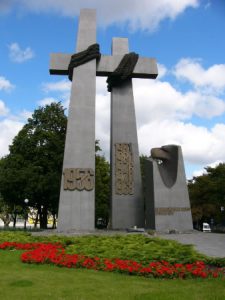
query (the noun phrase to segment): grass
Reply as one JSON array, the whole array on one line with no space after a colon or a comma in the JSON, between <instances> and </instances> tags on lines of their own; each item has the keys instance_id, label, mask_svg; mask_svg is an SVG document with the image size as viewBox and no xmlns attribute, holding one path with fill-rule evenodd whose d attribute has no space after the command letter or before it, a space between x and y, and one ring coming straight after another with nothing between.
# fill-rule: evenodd
<instances>
[{"instance_id":1,"label":"grass","mask_svg":"<svg viewBox=\"0 0 225 300\"><path fill-rule=\"evenodd\" d=\"M143 263L155 260L165 260L171 263L191 263L197 260L201 260L208 264L220 266L225 266L225 258L211 258L197 252L192 245L184 245L172 240L166 240L154 237L135 234L122 235L104 236L95 235L87 236L66 237L64 236L32 236L30 232L14 231L0 231L0 242L9 241L25 243L28 242L59 242L63 244L67 253L73 253L84 254L91 257L97 256L101 258L111 258L130 259L138 262Z\"/></svg>"},{"instance_id":2,"label":"grass","mask_svg":"<svg viewBox=\"0 0 225 300\"><path fill-rule=\"evenodd\" d=\"M24 242L22 243L31 242L61 242L66 248L67 253L77 253L84 254L91 257L110 258L131 259L142 263L155 260L166 260L172 263L191 263L197 260L202 260L206 263L212 264L220 266L225 266L225 258L210 258L197 252L192 245L183 245L175 241L169 240L164 240L156 237L133 234L108 236L99 236L95 235L89 236L69 237L57 236L33 236L28 232L23 232L19 231L15 232L11 231L6 232L4 231L0 231L0 243L5 241Z\"/></svg>"},{"instance_id":3,"label":"grass","mask_svg":"<svg viewBox=\"0 0 225 300\"><path fill-rule=\"evenodd\" d=\"M71 240L71 245L67 246L67 252L72 253L84 253L89 256L93 257L96 256L104 258L110 258L131 259L142 263L147 261L158 260L165 260L171 262L179 262L184 263L196 261L204 258L204 256L196 252L191 245L182 245L175 241L169 240L165 240L158 238L132 234L123 236L119 235L109 237L105 236L84 236Z\"/></svg>"},{"instance_id":4,"label":"grass","mask_svg":"<svg viewBox=\"0 0 225 300\"><path fill-rule=\"evenodd\" d=\"M225 300L225 282L223 278L213 279L206 279L170 280L154 279L97 271L81 269L73 269L61 268L51 265L23 264L20 260L21 251L0 251L0 270L1 274L0 287L0 299L8 300L15 299L21 300L34 299L52 299L56 300L73 299L81 300L104 299L112 299L121 300L132 299L177 300L181 299L200 300ZM166 240L139 235L109 236L62 237L60 236L42 237L32 236L29 233L9 231L11 232L0 232L0 243L6 241L23 242L61 242L66 246L67 252L75 253L79 252L91 256L128 258L135 259L139 261L155 259L163 259L173 261L186 261L203 258L205 257L195 251L191 245L182 245L174 241Z\"/></svg>"},{"instance_id":5,"label":"grass","mask_svg":"<svg viewBox=\"0 0 225 300\"><path fill-rule=\"evenodd\" d=\"M220 279L171 280L151 279L133 276L127 276L119 274L99 272L88 270L65 269L49 265L36 265L22 264L19 259L20 253L17 251L0 251L1 278L0 283L0 299L8 300L15 299L20 300L35 299L75 300L110 299L115 300L138 299L143 300L147 299L166 300L184 300L188 299L195 300L225 300L224 280Z\"/></svg>"}]
</instances>

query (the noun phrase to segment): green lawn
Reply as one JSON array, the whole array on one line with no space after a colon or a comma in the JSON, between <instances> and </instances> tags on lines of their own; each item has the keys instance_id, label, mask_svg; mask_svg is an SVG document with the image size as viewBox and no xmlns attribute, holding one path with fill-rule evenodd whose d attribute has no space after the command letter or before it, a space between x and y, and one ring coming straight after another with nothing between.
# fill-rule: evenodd
<instances>
[{"instance_id":1,"label":"green lawn","mask_svg":"<svg viewBox=\"0 0 225 300\"><path fill-rule=\"evenodd\" d=\"M132 299L177 300L181 299L206 300L225 300L225 281L222 279L206 279L184 280L167 280L151 279L134 276L130 276L112 273L107 273L80 269L78 270L74 269L60 268L49 265L33 265L20 263L20 251L0 251L0 270L1 274L0 287L0 299L8 300L17 299L17 300L38 299L42 300L47 299L76 299L80 300L103 299L114 299L119 300Z\"/></svg>"},{"instance_id":2,"label":"green lawn","mask_svg":"<svg viewBox=\"0 0 225 300\"><path fill-rule=\"evenodd\" d=\"M135 234L121 235L117 234L110 236L99 235L64 237L66 236L32 236L30 233L21 231L0 231L0 243L5 241L26 243L33 242L48 242L52 243L59 242L63 244L67 253L74 253L86 255L90 257L111 258L130 259L142 263L153 261L160 261L165 260L171 263L191 263L201 259L206 263L212 264L220 266L225 266L225 258L211 258L197 252L192 245L184 245L172 240L167 240L150 236L147 236Z\"/></svg>"},{"instance_id":3,"label":"green lawn","mask_svg":"<svg viewBox=\"0 0 225 300\"><path fill-rule=\"evenodd\" d=\"M171 280L153 279L136 276L132 276L106 272L81 269L73 269L61 268L51 265L45 265L25 264L20 261L20 257L21 251L10 250L0 250L0 299L9 300L15 299L17 300L38 299L42 300L49 299L59 300L68 299L88 300L97 299L109 299L124 300L129 299L180 300L225 300L225 279L220 278L216 279L203 279ZM79 237L73 238L54 236L56 237L34 237L29 234L21 232L0 232L0 243L4 241L31 242L40 241L51 242L60 241L66 246L68 251L73 253L80 252L91 256L96 255L106 257L123 256L137 259L141 261L145 258L148 259L154 256L162 258L169 257L173 260L176 258L184 261L198 257L200 255L190 246L184 246L175 242L158 239L152 240L142 236L126 235L128 236L102 237Z\"/></svg>"}]
</instances>

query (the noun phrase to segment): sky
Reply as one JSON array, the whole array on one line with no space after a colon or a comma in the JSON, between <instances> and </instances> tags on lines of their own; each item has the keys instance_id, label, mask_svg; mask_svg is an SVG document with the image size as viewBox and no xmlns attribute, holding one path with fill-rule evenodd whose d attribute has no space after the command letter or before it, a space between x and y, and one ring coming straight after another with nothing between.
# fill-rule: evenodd
<instances>
[{"instance_id":1,"label":"sky","mask_svg":"<svg viewBox=\"0 0 225 300\"><path fill-rule=\"evenodd\" d=\"M76 37L79 12L81 8L95 8L97 12L97 39L102 54L111 55L111 43L113 37L127 37L129 41L129 50L137 53L141 56L156 58L159 72L158 79L133 79L133 85L140 154L149 155L151 148L169 144L176 144L182 147L187 178L200 175L206 166L215 166L220 162L225 162L225 41L224 37L225 27L225 0L220 0L75 0L0 0L0 157L8 154L8 148L15 136L39 106L61 101L64 107L68 108L71 83L66 76L49 75L49 53L75 53ZM110 95L107 91L106 78L97 78L96 111L96 139L100 139L100 145L107 159L109 156L110 104Z\"/></svg>"}]
</instances>

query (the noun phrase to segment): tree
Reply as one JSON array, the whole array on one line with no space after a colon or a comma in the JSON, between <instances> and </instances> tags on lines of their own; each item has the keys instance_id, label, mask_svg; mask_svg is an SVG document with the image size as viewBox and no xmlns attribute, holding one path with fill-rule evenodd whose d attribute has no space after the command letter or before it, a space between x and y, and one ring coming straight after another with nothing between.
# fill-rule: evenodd
<instances>
[{"instance_id":1,"label":"tree","mask_svg":"<svg viewBox=\"0 0 225 300\"><path fill-rule=\"evenodd\" d=\"M41 228L46 228L47 224L48 214L50 213L55 221L58 210L58 207L64 150L66 131L67 118L64 113L64 110L60 103L54 103L41 107L35 110L31 118L29 118L27 123L14 139L12 144L9 149L11 153L0 160L0 191L13 219L15 225L17 213L22 214L27 211L28 206L31 207L33 212L37 212L37 216L34 215L35 223L40 220ZM109 168L109 164L103 156L96 154L96 219L101 218L108 222L109 216L109 186L110 182ZM102 151L97 140L95 146L96 153ZM29 199L28 205L23 201Z\"/></svg>"},{"instance_id":2,"label":"tree","mask_svg":"<svg viewBox=\"0 0 225 300\"><path fill-rule=\"evenodd\" d=\"M96 154L95 161L96 165L95 178L95 214L96 226L101 225L101 226L105 226L107 225L109 221L110 201L110 166L108 162L109 161L106 161L105 157L98 154L101 150L100 146L99 145L99 141L96 141ZM98 224L98 220L102 220L102 224Z\"/></svg>"},{"instance_id":3,"label":"tree","mask_svg":"<svg viewBox=\"0 0 225 300\"><path fill-rule=\"evenodd\" d=\"M11 212L9 205L6 203L4 201L0 195L0 218L3 222L4 223L4 227L9 227L9 225L12 219L10 212Z\"/></svg>"},{"instance_id":4,"label":"tree","mask_svg":"<svg viewBox=\"0 0 225 300\"><path fill-rule=\"evenodd\" d=\"M20 205L25 209L24 199L29 198L29 206L37 208L40 216L41 228L47 228L47 222L48 212L51 212L53 215L57 213L60 187L62 165L66 130L67 119L64 113L64 110L60 103L54 103L36 109L26 125L22 129L14 139L12 144L9 149L11 153L0 160L0 189L4 199L8 204Z\"/></svg>"},{"instance_id":5,"label":"tree","mask_svg":"<svg viewBox=\"0 0 225 300\"><path fill-rule=\"evenodd\" d=\"M225 163L220 163L216 168L209 167L205 167L206 173L202 175L194 178L188 182L188 187L192 210L193 220L196 224L204 221L209 222L212 218L217 223L223 222L223 216L221 212L221 207L225 207Z\"/></svg>"}]
</instances>

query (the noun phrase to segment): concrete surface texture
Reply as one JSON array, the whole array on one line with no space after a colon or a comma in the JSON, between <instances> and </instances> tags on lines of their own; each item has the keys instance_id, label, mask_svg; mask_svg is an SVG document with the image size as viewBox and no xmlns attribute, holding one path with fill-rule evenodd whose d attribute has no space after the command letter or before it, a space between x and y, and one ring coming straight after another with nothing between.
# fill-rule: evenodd
<instances>
[{"instance_id":1,"label":"concrete surface texture","mask_svg":"<svg viewBox=\"0 0 225 300\"><path fill-rule=\"evenodd\" d=\"M152 158L146 160L145 167L146 180L145 184L146 196L146 227L157 230L157 231L168 232L172 230L179 231L188 231L193 229L189 198L186 181L182 151L180 146L172 145L168 145L160 148L155 148L152 152ZM160 164L158 160L162 161Z\"/></svg>"},{"instance_id":2,"label":"concrete surface texture","mask_svg":"<svg viewBox=\"0 0 225 300\"><path fill-rule=\"evenodd\" d=\"M205 233L196 231L193 232L195 233L177 234L163 234L159 236L162 238L174 240L175 240L183 244L190 244L194 245L194 248L199 251L199 252L209 256L216 257L225 257L225 234L213 233Z\"/></svg>"},{"instance_id":3,"label":"concrete surface texture","mask_svg":"<svg viewBox=\"0 0 225 300\"><path fill-rule=\"evenodd\" d=\"M139 58L131 76L133 78L149 78L154 79L157 77L158 73L156 60L154 58L140 57ZM61 75L68 75L68 67L72 54L56 53L51 53L50 58L50 74ZM109 76L117 67L121 61L123 57L123 55L110 56L101 54L101 59L97 61L97 65L96 74L98 76Z\"/></svg>"},{"instance_id":4,"label":"concrete surface texture","mask_svg":"<svg viewBox=\"0 0 225 300\"><path fill-rule=\"evenodd\" d=\"M95 105L96 83L96 60L92 60L78 67L73 70L73 76L70 101L66 139L64 155L63 170L68 169L90 169L95 173ZM82 229L90 230L94 229L95 223L95 192L93 187L92 190L66 189L64 187L64 176L62 176L61 190L60 195L58 226L58 231L64 231L74 229ZM76 52L80 52L96 42L96 15L95 10L83 9L80 14ZM75 181L79 175L74 179Z\"/></svg>"},{"instance_id":5,"label":"concrete surface texture","mask_svg":"<svg viewBox=\"0 0 225 300\"><path fill-rule=\"evenodd\" d=\"M132 85L131 79L128 79L118 87L113 87L111 94L111 175L111 224L113 229L124 229L135 226L142 227L144 226L144 204L143 199L138 145L135 112ZM128 54L128 40L124 38L113 38L112 51L113 56ZM116 160L118 159L116 150L117 144L124 148L129 147L130 161L130 165L128 165L128 158L125 158L126 155L122 149L120 154L122 157L118 168ZM123 191L119 192L117 186L119 180ZM130 191L125 191L129 184ZM126 182L130 175L130 183Z\"/></svg>"},{"instance_id":6,"label":"concrete surface texture","mask_svg":"<svg viewBox=\"0 0 225 300\"><path fill-rule=\"evenodd\" d=\"M115 39L114 45L113 56L102 56L96 65L96 60L90 61L74 69L69 110L66 140L64 156L63 171L60 196L58 230L60 231L75 230L94 230L94 224L95 212L94 203L94 188L90 190L83 189L81 183L75 181L79 179L79 169L94 174L95 168L95 92L95 76L107 76L115 70L122 58L124 54L128 52L128 43L126 39L117 39L118 44ZM120 117L110 122L113 126L112 133L115 129L121 131L122 135L119 135L117 140L124 144L127 140L131 146L134 157L135 199L140 199L135 205L132 199L124 206L125 200L119 206L115 206L118 211L123 211L122 215L117 217L123 222L114 226L123 228L136 225L139 226L143 224L143 201L140 195L141 191L140 172L135 116L131 80L128 80L122 88L115 89L114 94L114 99L117 98L122 104L124 100L126 105L115 105L113 116L118 112ZM84 51L87 47L96 42L96 10L82 9L80 15L79 25L77 39L77 52ZM155 59L151 58L139 58L131 77L140 78L156 78L158 73ZM68 75L68 66L70 62L71 54L53 53L50 58L50 74L59 75ZM90 187L91 178L86 185Z\"/></svg>"}]
</instances>

